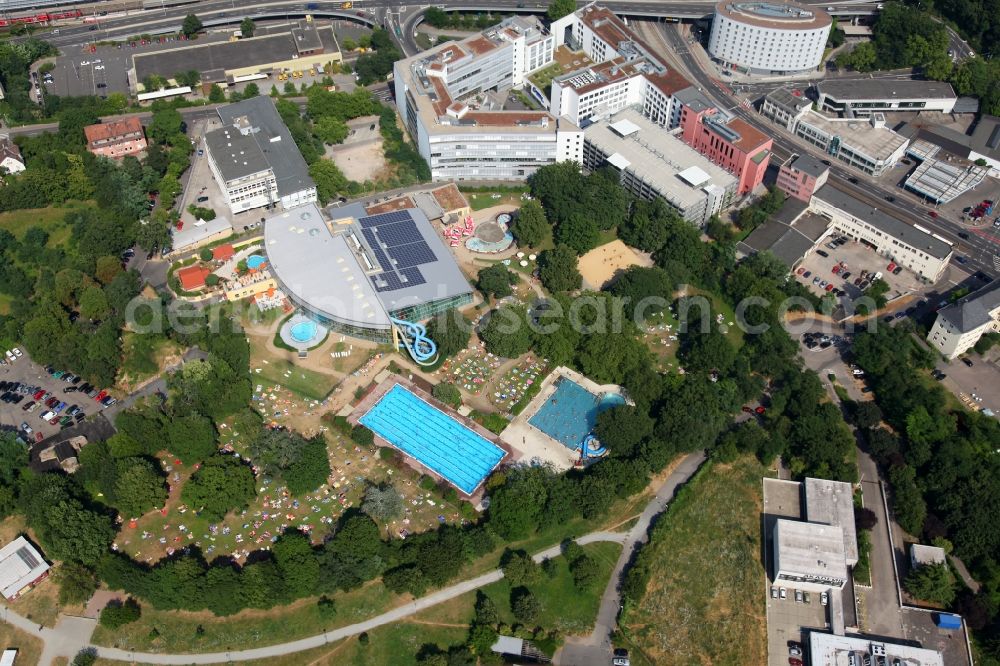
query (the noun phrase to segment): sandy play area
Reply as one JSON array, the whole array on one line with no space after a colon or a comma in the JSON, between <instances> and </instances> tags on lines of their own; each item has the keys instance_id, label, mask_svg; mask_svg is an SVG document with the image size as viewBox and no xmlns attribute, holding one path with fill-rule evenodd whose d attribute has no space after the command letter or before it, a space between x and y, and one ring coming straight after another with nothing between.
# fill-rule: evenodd
<instances>
[{"instance_id":1,"label":"sandy play area","mask_svg":"<svg viewBox=\"0 0 1000 666\"><path fill-rule=\"evenodd\" d=\"M635 265L648 267L653 265L651 259L641 255L621 241L616 239L604 245L600 246L581 256L578 262L578 267L583 279L583 286L590 289L599 290L620 271Z\"/></svg>"},{"instance_id":2,"label":"sandy play area","mask_svg":"<svg viewBox=\"0 0 1000 666\"><path fill-rule=\"evenodd\" d=\"M370 142L327 147L326 156L333 160L348 180L362 183L371 180L377 180L384 172L386 166L383 154L381 137Z\"/></svg>"}]
</instances>

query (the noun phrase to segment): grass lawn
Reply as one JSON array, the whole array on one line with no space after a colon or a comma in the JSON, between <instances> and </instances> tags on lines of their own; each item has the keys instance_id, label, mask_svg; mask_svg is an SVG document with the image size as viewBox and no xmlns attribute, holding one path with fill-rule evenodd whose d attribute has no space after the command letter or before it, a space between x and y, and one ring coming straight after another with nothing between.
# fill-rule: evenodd
<instances>
[{"instance_id":1,"label":"grass lawn","mask_svg":"<svg viewBox=\"0 0 1000 666\"><path fill-rule=\"evenodd\" d=\"M39 664L43 645L40 639L5 623L0 623L0 649L17 649L17 656L15 662L19 664Z\"/></svg>"},{"instance_id":2,"label":"grass lawn","mask_svg":"<svg viewBox=\"0 0 1000 666\"><path fill-rule=\"evenodd\" d=\"M63 218L69 211L73 210L93 207L92 202L69 202L60 207L52 206L36 209L25 209L0 213L0 227L12 233L16 238L21 239L30 227L39 227L49 233L48 247L56 247L64 244L69 238L71 231L69 227L63 224Z\"/></svg>"},{"instance_id":3,"label":"grass lawn","mask_svg":"<svg viewBox=\"0 0 1000 666\"><path fill-rule=\"evenodd\" d=\"M506 192L487 192L465 193L470 205L473 210L481 210L495 206L504 205L510 205L520 207L522 201L520 197L520 193L505 191ZM501 194L500 198L493 198L493 194ZM523 191L528 191L526 186ZM504 188L508 190L512 188Z\"/></svg>"},{"instance_id":4,"label":"grass lawn","mask_svg":"<svg viewBox=\"0 0 1000 666\"><path fill-rule=\"evenodd\" d=\"M621 622L628 636L634 664L761 664L767 661L765 600L762 589L763 566L761 562L760 515L762 510L761 481L767 470L753 457L744 456L729 464L716 464L692 483L654 530L649 546L655 554L650 582L643 599L625 609Z\"/></svg>"},{"instance_id":5,"label":"grass lawn","mask_svg":"<svg viewBox=\"0 0 1000 666\"><path fill-rule=\"evenodd\" d=\"M318 400L324 399L340 381L337 377L300 367L290 361L276 356L267 349L264 340L251 336L251 381L255 384L280 384L296 394L309 399Z\"/></svg>"},{"instance_id":6,"label":"grass lawn","mask_svg":"<svg viewBox=\"0 0 1000 666\"><path fill-rule=\"evenodd\" d=\"M600 564L600 574L596 583L586 590L578 590L574 584L566 559L561 556L554 558L555 570L552 578L545 576L541 582L529 586L540 602L542 609L536 624L547 629L555 629L566 635L580 635L588 633L592 630L602 595L611 571L621 551L621 545L614 543L595 543L584 547L585 552ZM497 607L501 622L513 625L517 623L510 609L510 598L512 587L508 581L502 580L483 588L483 592L493 600Z\"/></svg>"},{"instance_id":7,"label":"grass lawn","mask_svg":"<svg viewBox=\"0 0 1000 666\"><path fill-rule=\"evenodd\" d=\"M743 333L736 324L736 318L733 308L721 298L710 292L700 290L696 288L689 288L689 295L700 295L709 299L712 305L712 312L723 315L723 324L726 328L726 336L738 351L743 345ZM690 315L694 318L690 321L696 321L698 314L696 309ZM734 326L729 326L729 322L733 322Z\"/></svg>"}]
</instances>

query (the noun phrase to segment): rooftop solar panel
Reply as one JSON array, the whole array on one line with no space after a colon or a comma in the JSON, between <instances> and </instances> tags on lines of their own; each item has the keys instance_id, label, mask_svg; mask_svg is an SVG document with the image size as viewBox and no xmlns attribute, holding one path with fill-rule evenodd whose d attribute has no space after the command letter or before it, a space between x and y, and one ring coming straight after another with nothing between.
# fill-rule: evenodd
<instances>
[{"instance_id":1,"label":"rooftop solar panel","mask_svg":"<svg viewBox=\"0 0 1000 666\"><path fill-rule=\"evenodd\" d=\"M381 269L386 269L391 268L392 264L377 239L375 235L371 229L363 229L363 233L368 244L371 249Z\"/></svg>"},{"instance_id":2,"label":"rooftop solar panel","mask_svg":"<svg viewBox=\"0 0 1000 666\"><path fill-rule=\"evenodd\" d=\"M397 223L382 225L376 228L376 234L380 241L391 247L399 245L421 241L422 237L415 224L412 221L407 223Z\"/></svg>"},{"instance_id":3,"label":"rooftop solar panel","mask_svg":"<svg viewBox=\"0 0 1000 666\"><path fill-rule=\"evenodd\" d=\"M375 227L386 224L390 224L402 222L412 222L412 218L408 211L392 211L390 212L360 218L359 222L363 228Z\"/></svg>"},{"instance_id":4,"label":"rooftop solar panel","mask_svg":"<svg viewBox=\"0 0 1000 666\"><path fill-rule=\"evenodd\" d=\"M19 557L29 569L33 569L40 564L39 560L26 548L20 548L16 553Z\"/></svg>"},{"instance_id":5,"label":"rooftop solar panel","mask_svg":"<svg viewBox=\"0 0 1000 666\"><path fill-rule=\"evenodd\" d=\"M403 283L394 272L388 271L369 277L377 292L394 291L409 285Z\"/></svg>"},{"instance_id":6,"label":"rooftop solar panel","mask_svg":"<svg viewBox=\"0 0 1000 666\"><path fill-rule=\"evenodd\" d=\"M433 262L437 260L435 255L428 245L422 239L421 241L391 248L390 255L395 262L394 266L397 268L405 268Z\"/></svg>"},{"instance_id":7,"label":"rooftop solar panel","mask_svg":"<svg viewBox=\"0 0 1000 666\"><path fill-rule=\"evenodd\" d=\"M424 284L426 281L420 269L416 267L411 267L400 270L400 273L407 278L406 286L410 287Z\"/></svg>"}]
</instances>

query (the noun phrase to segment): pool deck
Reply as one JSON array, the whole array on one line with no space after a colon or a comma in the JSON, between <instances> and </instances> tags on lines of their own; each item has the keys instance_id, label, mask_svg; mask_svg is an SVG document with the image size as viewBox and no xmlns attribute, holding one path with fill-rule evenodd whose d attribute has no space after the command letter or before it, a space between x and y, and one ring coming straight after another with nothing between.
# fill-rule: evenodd
<instances>
[{"instance_id":1,"label":"pool deck","mask_svg":"<svg viewBox=\"0 0 1000 666\"><path fill-rule=\"evenodd\" d=\"M516 416L501 434L500 439L512 449L518 452L521 459L538 461L551 464L555 469L563 470L572 468L579 461L579 454L534 426L528 422L542 407L556 390L558 381L564 377L578 384L589 392L598 396L607 393L622 395L622 389L616 385L600 385L581 374L564 366L558 366L543 380L541 389L520 414Z\"/></svg>"},{"instance_id":2,"label":"pool deck","mask_svg":"<svg viewBox=\"0 0 1000 666\"><path fill-rule=\"evenodd\" d=\"M358 425L361 418L391 389L397 384L410 391L451 418L500 448L505 454L494 468L517 461L520 457L517 452L507 445L493 433L471 419L458 414L455 410L436 399L426 390L407 378L396 374L392 374L377 384L358 404L346 418L352 426ZM439 481L445 481L478 507L483 495L482 483L470 496L436 472L382 438L375 433L376 445L390 447L397 450L408 465L419 472L430 476Z\"/></svg>"}]
</instances>

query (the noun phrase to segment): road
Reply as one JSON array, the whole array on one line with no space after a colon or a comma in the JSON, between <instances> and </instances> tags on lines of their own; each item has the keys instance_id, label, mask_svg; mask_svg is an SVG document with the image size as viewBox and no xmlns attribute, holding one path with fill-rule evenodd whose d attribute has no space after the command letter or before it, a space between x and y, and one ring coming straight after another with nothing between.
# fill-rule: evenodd
<instances>
[{"instance_id":1,"label":"road","mask_svg":"<svg viewBox=\"0 0 1000 666\"><path fill-rule=\"evenodd\" d=\"M623 548L603 594L594 629L588 637L581 639L569 639L556 659L556 663L568 666L587 666L591 664L607 663L612 649L611 636L616 627L618 614L620 610L620 589L623 572L638 548L647 542L649 529L654 519L662 513L675 495L678 488L689 480L707 458L703 451L687 455L675 470L659 488L623 541Z\"/></svg>"},{"instance_id":2,"label":"road","mask_svg":"<svg viewBox=\"0 0 1000 666\"><path fill-rule=\"evenodd\" d=\"M1000 258L996 255L999 248L988 239L971 233L967 241L956 236L962 228L955 224L925 215L914 221L914 210L927 210L926 204L918 203L900 189L890 191L880 188L866 177L858 178L858 173L836 163L830 166L830 185L885 211L911 224L915 222L950 241L956 248L956 255L969 258L965 265L953 258L953 264L967 270L978 270L995 275L1000 269ZM684 74L697 85L702 92L719 106L774 138L773 157L779 164L794 153L810 153L819 159L826 159L810 146L800 142L782 128L759 117L756 112L735 103L727 86L706 72L703 63L697 59L675 23L637 22L641 33L656 47L680 60ZM896 200L891 202L886 199L891 196Z\"/></svg>"},{"instance_id":3,"label":"road","mask_svg":"<svg viewBox=\"0 0 1000 666\"><path fill-rule=\"evenodd\" d=\"M200 654L170 654L146 653L107 647L95 646L99 657L110 660L159 664L210 664L277 657L323 646L397 621L500 580L503 576L502 570L497 569L437 591L367 620L303 639L259 648ZM592 655L603 649L597 661L563 661L569 664L605 663L610 655L609 638L618 610L618 579L635 546L645 542L647 531L654 518L662 512L678 488L691 477L705 459L703 452L687 455L678 467L664 482L644 509L635 526L626 534L602 531L586 534L575 540L582 545L600 542L615 542L623 545L623 552L603 597L593 637ZM87 645L95 623L91 620L62 617L55 628L43 628L5 607L3 619L21 630L38 637L45 643L42 666L46 666L57 656L71 657ZM536 563L561 554L561 545L556 545L532 555Z\"/></svg>"}]
</instances>

